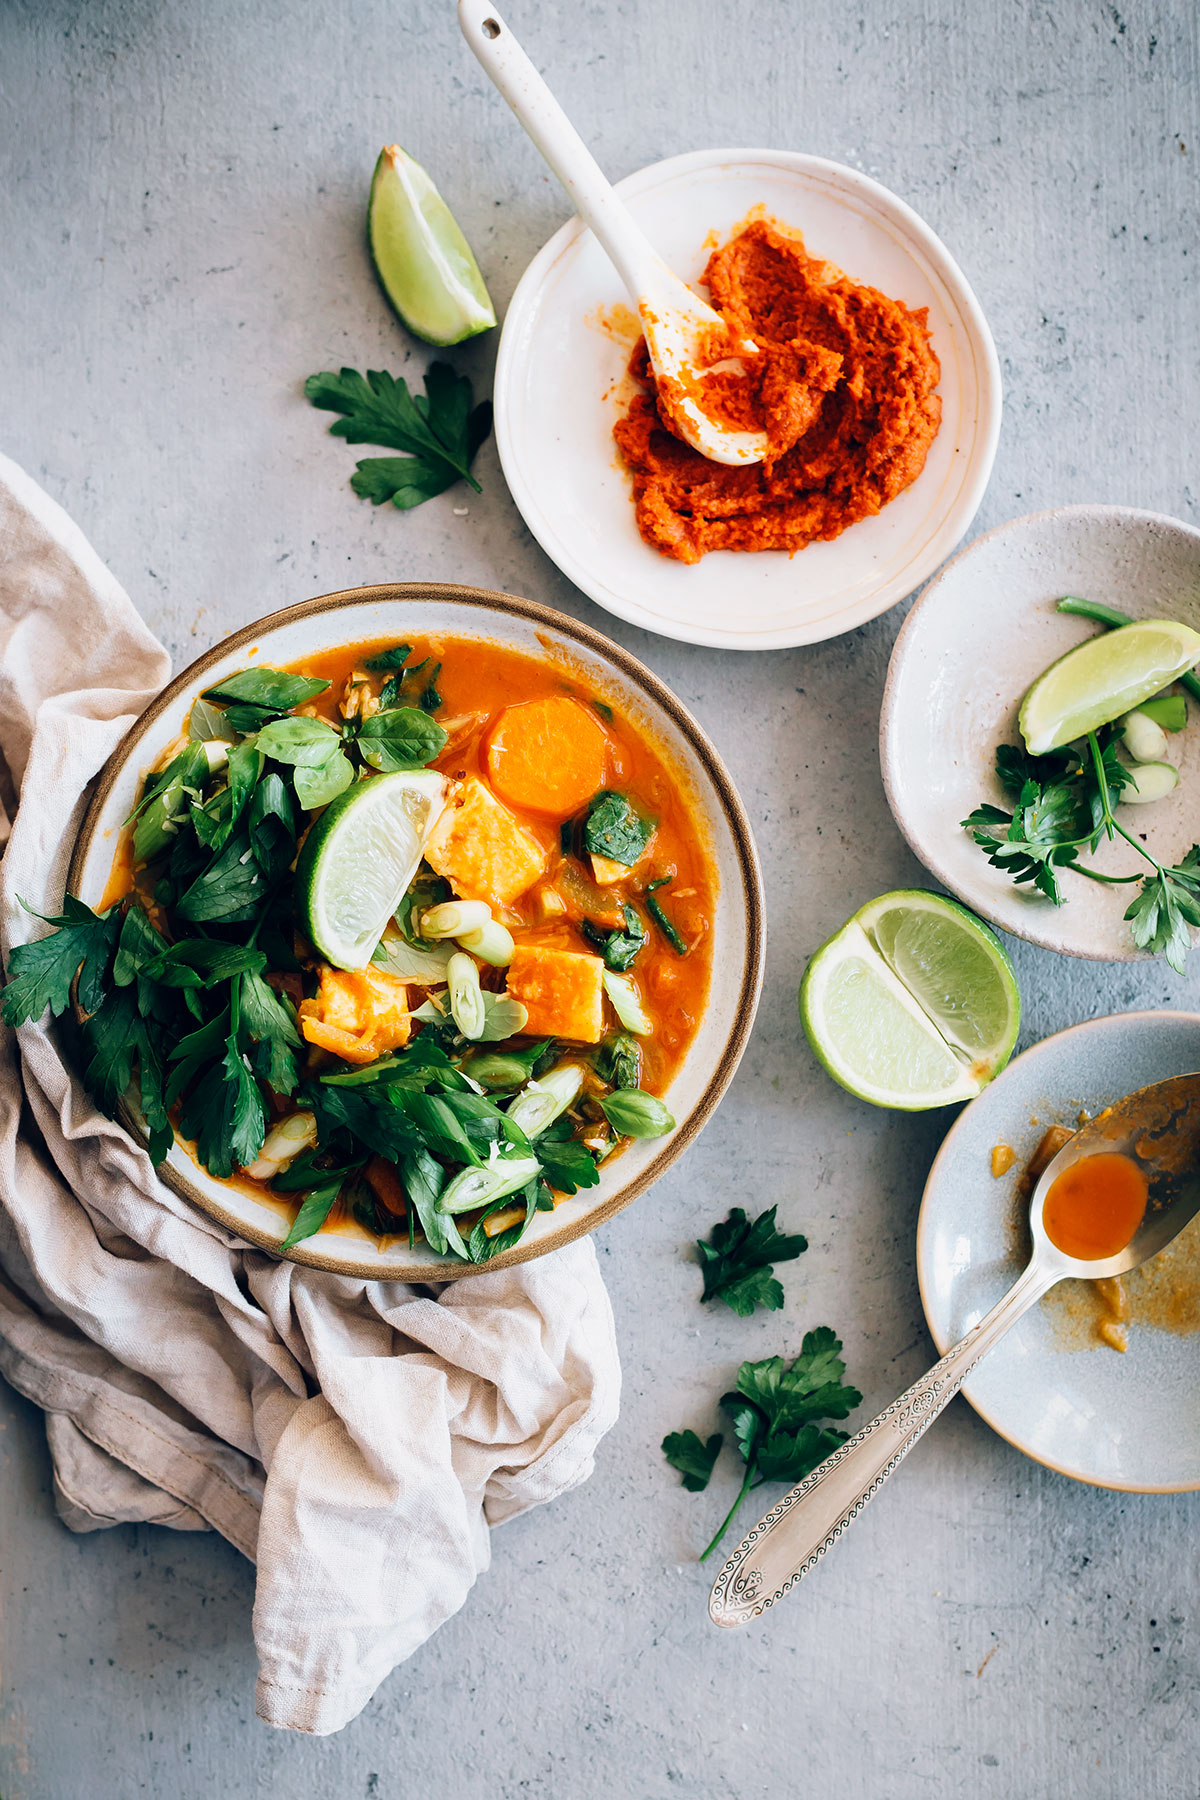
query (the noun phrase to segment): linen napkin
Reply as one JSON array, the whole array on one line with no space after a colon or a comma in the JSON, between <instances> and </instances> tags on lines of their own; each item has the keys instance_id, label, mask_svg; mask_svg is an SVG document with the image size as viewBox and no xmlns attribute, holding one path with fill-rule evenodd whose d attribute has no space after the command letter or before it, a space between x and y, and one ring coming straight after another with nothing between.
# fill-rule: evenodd
<instances>
[{"instance_id":1,"label":"linen napkin","mask_svg":"<svg viewBox=\"0 0 1200 1800\"><path fill-rule=\"evenodd\" d=\"M0 1373L45 1411L59 1516L76 1532L136 1519L184 1530L216 1529L256 1562L257 1713L271 1725L324 1735L356 1716L383 1678L460 1606L489 1559L490 1528L581 1483L617 1413L620 1376L611 1310L590 1239L514 1268L426 1288L341 1278L272 1258L211 1223L158 1181L146 1153L93 1107L46 1022L0 1033ZM12 826L0 865L0 925L4 951L46 930L19 902L55 914L88 784L169 673L168 659L110 573L63 511L9 460L0 457L0 796Z\"/></svg>"}]
</instances>

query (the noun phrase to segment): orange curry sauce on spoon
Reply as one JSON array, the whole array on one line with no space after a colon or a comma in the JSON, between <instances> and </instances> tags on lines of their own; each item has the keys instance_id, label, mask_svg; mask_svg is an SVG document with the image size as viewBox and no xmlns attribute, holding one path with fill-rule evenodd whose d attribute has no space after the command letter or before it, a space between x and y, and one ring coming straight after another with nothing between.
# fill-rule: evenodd
<instances>
[{"instance_id":1,"label":"orange curry sauce on spoon","mask_svg":"<svg viewBox=\"0 0 1200 1800\"><path fill-rule=\"evenodd\" d=\"M1125 1154L1105 1152L1083 1157L1066 1168L1053 1182L1044 1202L1043 1221L1048 1238L1065 1254L1084 1261L1102 1261L1116 1255L1128 1245L1142 1222L1148 1199L1148 1178L1139 1164Z\"/></svg>"}]
</instances>

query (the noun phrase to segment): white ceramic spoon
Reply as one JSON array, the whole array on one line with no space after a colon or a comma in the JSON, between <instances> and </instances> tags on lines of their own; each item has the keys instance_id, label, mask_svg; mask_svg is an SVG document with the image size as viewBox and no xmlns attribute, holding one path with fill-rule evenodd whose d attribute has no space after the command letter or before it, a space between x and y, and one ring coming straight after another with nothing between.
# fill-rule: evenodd
<instances>
[{"instance_id":1,"label":"white ceramic spoon","mask_svg":"<svg viewBox=\"0 0 1200 1800\"><path fill-rule=\"evenodd\" d=\"M659 397L679 435L705 458L732 466L762 461L767 451L766 432L730 430L714 421L684 390L712 363L704 351L713 331L726 332L725 322L671 271L640 230L501 16L484 0L458 0L459 24L471 49L561 183L622 278L636 306L660 388ZM752 340L741 340L735 354L752 358L759 352Z\"/></svg>"}]
</instances>

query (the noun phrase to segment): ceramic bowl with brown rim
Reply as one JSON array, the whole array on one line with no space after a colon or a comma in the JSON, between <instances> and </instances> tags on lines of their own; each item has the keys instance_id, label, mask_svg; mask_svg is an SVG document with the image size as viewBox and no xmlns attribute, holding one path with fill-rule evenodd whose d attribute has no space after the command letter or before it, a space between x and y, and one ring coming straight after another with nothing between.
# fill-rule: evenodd
<instances>
[{"instance_id":1,"label":"ceramic bowl with brown rim","mask_svg":"<svg viewBox=\"0 0 1200 1800\"><path fill-rule=\"evenodd\" d=\"M664 685L634 657L589 628L532 602L484 589L414 583L349 590L300 603L250 625L215 646L174 679L141 716L103 770L73 850L67 887L90 905L100 904L123 832L145 776L182 730L195 697L252 662L285 667L353 643L436 635L488 641L538 657L563 660L607 697L652 740L685 791L708 845L718 888L712 930L712 972L706 1007L666 1096L677 1125L667 1138L635 1141L601 1167L599 1185L560 1202L552 1213L537 1213L520 1244L483 1266L489 1270L544 1254L598 1227L647 1189L699 1134L730 1081L749 1036L763 977L763 903L760 870L749 823L721 759L698 725ZM483 1272L397 1238L377 1240L351 1221L330 1225L286 1252L295 1262L365 1279L420 1281L453 1279ZM215 1179L178 1140L158 1173L178 1194L249 1243L278 1254L294 1207L272 1200L255 1184ZM121 1121L143 1144L147 1137L135 1103L122 1102Z\"/></svg>"}]
</instances>

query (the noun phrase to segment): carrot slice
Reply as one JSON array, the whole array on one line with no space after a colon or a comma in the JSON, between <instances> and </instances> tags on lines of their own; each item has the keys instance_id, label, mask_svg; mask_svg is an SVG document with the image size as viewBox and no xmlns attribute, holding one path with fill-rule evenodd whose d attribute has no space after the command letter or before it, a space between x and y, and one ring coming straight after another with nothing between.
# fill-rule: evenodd
<instances>
[{"instance_id":1,"label":"carrot slice","mask_svg":"<svg viewBox=\"0 0 1200 1800\"><path fill-rule=\"evenodd\" d=\"M488 775L494 791L510 805L562 821L581 809L604 784L607 758L607 740L602 725L586 707L568 695L556 695L507 707L500 713L488 739L486 754Z\"/></svg>"}]
</instances>

